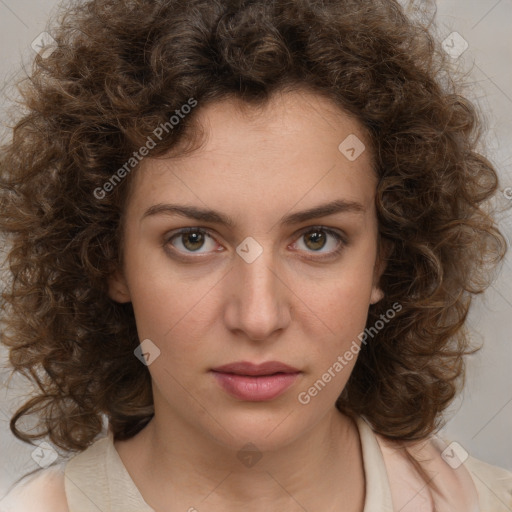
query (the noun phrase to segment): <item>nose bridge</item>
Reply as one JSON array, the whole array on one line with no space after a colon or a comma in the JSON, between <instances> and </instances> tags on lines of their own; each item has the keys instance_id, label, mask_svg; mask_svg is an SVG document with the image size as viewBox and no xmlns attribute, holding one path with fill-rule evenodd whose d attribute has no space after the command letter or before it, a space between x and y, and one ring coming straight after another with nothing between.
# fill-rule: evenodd
<instances>
[{"instance_id":1,"label":"nose bridge","mask_svg":"<svg viewBox=\"0 0 512 512\"><path fill-rule=\"evenodd\" d=\"M249 236L237 248L238 258L235 264L235 293L236 312L234 321L238 328L244 330L251 337L261 339L268 337L275 329L282 327L284 302L282 278L280 278L270 240L266 244L262 241L257 241Z\"/></svg>"},{"instance_id":2,"label":"nose bridge","mask_svg":"<svg viewBox=\"0 0 512 512\"><path fill-rule=\"evenodd\" d=\"M269 305L268 303L276 300L276 273L274 269L276 265L272 247L269 240L266 244L262 241L258 242L253 237L249 237L241 243L237 249L240 259L237 265L242 276L242 281L244 285L241 291L244 297L244 302L258 301L260 305L265 307Z\"/></svg>"}]
</instances>

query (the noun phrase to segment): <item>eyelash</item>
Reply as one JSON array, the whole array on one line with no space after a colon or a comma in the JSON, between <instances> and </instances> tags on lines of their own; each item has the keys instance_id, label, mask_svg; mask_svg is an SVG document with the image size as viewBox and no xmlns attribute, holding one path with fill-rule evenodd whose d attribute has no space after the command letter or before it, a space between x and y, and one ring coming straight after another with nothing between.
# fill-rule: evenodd
<instances>
[{"instance_id":1,"label":"eyelash","mask_svg":"<svg viewBox=\"0 0 512 512\"><path fill-rule=\"evenodd\" d=\"M306 257L306 259L318 261L333 258L341 253L348 243L345 236L338 232L329 228L322 226L310 226L299 233L297 240L305 235L310 234L316 231L321 231L333 236L339 244L335 250L321 256ZM172 233L165 238L164 245L166 251L183 256L182 252L175 249L168 249L171 241L175 238L185 234L196 233L204 235L207 235L218 243L208 230L197 227L190 227L188 228L184 228ZM204 256L192 256L192 258L198 258ZM191 251L190 254L194 254Z\"/></svg>"}]
</instances>

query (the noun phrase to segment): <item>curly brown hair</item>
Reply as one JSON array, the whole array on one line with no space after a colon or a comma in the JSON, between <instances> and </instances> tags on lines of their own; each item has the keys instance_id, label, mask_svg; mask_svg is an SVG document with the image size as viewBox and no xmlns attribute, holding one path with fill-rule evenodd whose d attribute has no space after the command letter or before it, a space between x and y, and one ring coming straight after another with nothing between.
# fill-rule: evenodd
<instances>
[{"instance_id":1,"label":"curly brown hair","mask_svg":"<svg viewBox=\"0 0 512 512\"><path fill-rule=\"evenodd\" d=\"M408 17L396 0L94 0L70 3L60 14L58 26L51 32L58 45L49 57L36 56L32 74L19 85L26 111L12 128L13 140L2 147L0 197L2 214L0 228L9 243L7 258L11 279L2 296L4 330L1 340L9 348L12 367L38 385L36 392L14 415L9 426L16 437L27 442L47 436L56 445L68 451L83 450L101 433L105 416L116 440L131 438L147 424L154 413L150 373L133 354L139 343L132 304L119 304L108 297L108 278L122 263L123 213L134 171L100 200L94 195L168 117L193 97L199 106L163 137L151 153L156 158L197 136L196 114L204 105L234 96L254 105L264 105L276 91L304 88L328 98L363 125L372 143L378 180L376 203L381 237L393 244L380 285L386 297L370 308L366 326L371 326L397 301L403 308L361 351L346 387L335 404L342 412L364 416L378 433L395 440L421 440L440 427L441 416L464 382L464 356L473 352L465 325L472 295L484 292L508 247L488 206L499 185L495 167L476 150L483 123L474 105L462 95L439 42L425 24ZM36 415L37 432L20 429L19 420Z\"/></svg>"}]
</instances>

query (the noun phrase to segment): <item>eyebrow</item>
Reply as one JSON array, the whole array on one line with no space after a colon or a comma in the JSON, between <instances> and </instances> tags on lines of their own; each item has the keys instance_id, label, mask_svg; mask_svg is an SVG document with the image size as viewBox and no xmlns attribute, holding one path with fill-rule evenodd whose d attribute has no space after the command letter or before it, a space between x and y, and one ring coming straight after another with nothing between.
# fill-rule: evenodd
<instances>
[{"instance_id":1,"label":"eyebrow","mask_svg":"<svg viewBox=\"0 0 512 512\"><path fill-rule=\"evenodd\" d=\"M220 224L232 228L235 226L235 221L231 218L221 213L214 210L200 208L193 206L170 204L156 204L147 209L141 218L141 221L148 217L158 215L176 215L194 219L199 221ZM283 216L279 221L283 225L287 226L304 222L313 219L340 213L357 213L361 214L366 211L365 207L359 202L339 199L331 202L308 209Z\"/></svg>"}]
</instances>

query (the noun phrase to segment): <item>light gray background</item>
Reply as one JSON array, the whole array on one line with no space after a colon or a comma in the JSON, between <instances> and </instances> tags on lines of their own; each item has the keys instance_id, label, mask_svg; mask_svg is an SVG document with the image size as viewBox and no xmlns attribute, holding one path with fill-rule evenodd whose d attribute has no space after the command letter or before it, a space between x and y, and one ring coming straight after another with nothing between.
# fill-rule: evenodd
<instances>
[{"instance_id":1,"label":"light gray background","mask_svg":"<svg viewBox=\"0 0 512 512\"><path fill-rule=\"evenodd\" d=\"M468 375L466 389L450 409L448 425L440 432L445 439L458 442L470 454L487 462L512 470L512 380L511 376L512 350L511 334L512 324L512 257L509 253L499 277L485 295L476 301L469 318L469 324L475 339L485 343L481 353L468 359ZM512 186L512 52L512 0L437 0L437 35L442 41L456 30L469 44L469 49L453 63L472 71L467 80L468 85L467 94L482 110L488 129L484 149L501 174L501 191ZM29 69L34 54L30 44L41 32L47 29L47 20L58 4L57 0L0 0L0 135L3 141L10 135L5 126L8 120L6 108L16 95L11 83L23 74L21 62ZM32 448L11 436L8 426L9 413L30 390L14 379L7 385L7 371L0 371L0 495L20 475L38 467L31 456ZM500 223L508 239L512 241L511 211L502 216ZM5 351L0 351L0 356L5 360ZM506 203L505 193L499 196Z\"/></svg>"}]
</instances>

